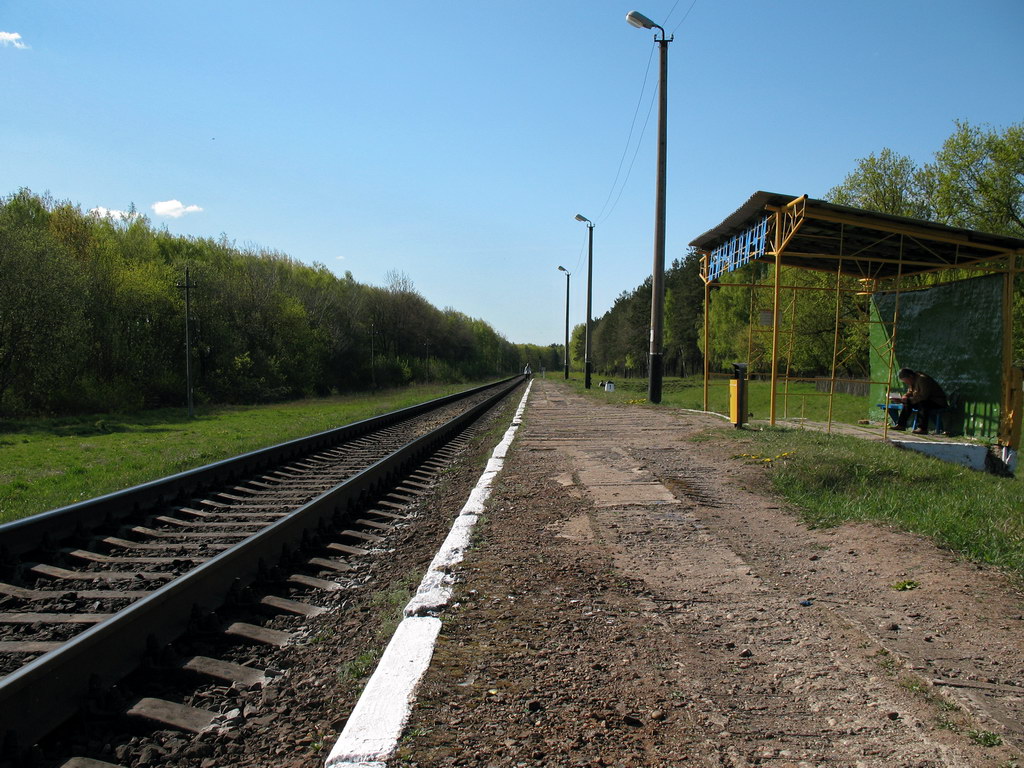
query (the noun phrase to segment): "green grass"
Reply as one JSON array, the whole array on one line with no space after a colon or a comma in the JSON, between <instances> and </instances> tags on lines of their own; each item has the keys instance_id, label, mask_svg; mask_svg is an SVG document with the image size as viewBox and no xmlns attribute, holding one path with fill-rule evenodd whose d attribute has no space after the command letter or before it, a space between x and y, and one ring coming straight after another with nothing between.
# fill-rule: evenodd
<instances>
[{"instance_id":1,"label":"green grass","mask_svg":"<svg viewBox=\"0 0 1024 768\"><path fill-rule=\"evenodd\" d=\"M828 396L817 392L813 383L797 382L790 384L787 398L782 388L777 395L776 412L777 418L804 418L815 421L826 421L828 417ZM665 377L663 381L661 406L703 410L703 376L693 376L685 378ZM642 404L647 402L648 380L644 378L630 379L613 379L615 391L610 393L597 388L601 377L593 376L590 394L612 403ZM869 398L836 393L833 403L833 421L854 424L869 415L872 405ZM770 382L755 380L748 382L748 411L754 414L754 419L768 419L770 411ZM729 414L729 379L715 378L709 382L709 395L708 410L725 415ZM570 382L578 391L585 393L582 374L572 372Z\"/></svg>"},{"instance_id":2,"label":"green grass","mask_svg":"<svg viewBox=\"0 0 1024 768\"><path fill-rule=\"evenodd\" d=\"M720 430L723 439L736 441L751 462L754 456L777 457L766 466L774 490L801 509L805 522L812 527L830 527L850 521L872 521L931 537L939 544L976 561L993 564L1024 578L1024 520L1019 513L1024 507L1024 481L1019 478L1001 478L881 443L847 436L778 428L739 431L727 426Z\"/></svg>"},{"instance_id":3,"label":"green grass","mask_svg":"<svg viewBox=\"0 0 1024 768\"><path fill-rule=\"evenodd\" d=\"M380 651L376 650L369 650L362 653L354 659L342 663L337 673L339 680L357 681L367 676L373 669L377 663L380 657Z\"/></svg>"},{"instance_id":4,"label":"green grass","mask_svg":"<svg viewBox=\"0 0 1024 768\"><path fill-rule=\"evenodd\" d=\"M374 611L374 615L379 618L380 624L377 629L377 639L382 642L387 642L394 633L404 617L404 608L413 597L420 582L422 575L413 573L405 575L389 588L376 592L371 596L370 603Z\"/></svg>"},{"instance_id":5,"label":"green grass","mask_svg":"<svg viewBox=\"0 0 1024 768\"><path fill-rule=\"evenodd\" d=\"M982 746L987 747L994 747L1001 746L1003 742L1001 738L998 734L985 730L972 729L967 732L968 737L973 741Z\"/></svg>"},{"instance_id":6,"label":"green grass","mask_svg":"<svg viewBox=\"0 0 1024 768\"><path fill-rule=\"evenodd\" d=\"M264 406L199 409L196 419L188 420L182 409L153 410L134 415L94 415L88 417L0 422L0 522L5 522L108 493L229 457L343 425L469 388L470 385L431 385L385 391L380 393L309 400Z\"/></svg>"}]
</instances>

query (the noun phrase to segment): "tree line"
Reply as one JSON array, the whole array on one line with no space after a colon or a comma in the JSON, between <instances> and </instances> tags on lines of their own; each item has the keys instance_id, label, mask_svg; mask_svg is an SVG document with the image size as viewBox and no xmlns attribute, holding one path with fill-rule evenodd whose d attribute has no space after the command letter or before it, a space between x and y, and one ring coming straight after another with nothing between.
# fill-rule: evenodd
<instances>
[{"instance_id":1,"label":"tree line","mask_svg":"<svg viewBox=\"0 0 1024 768\"><path fill-rule=\"evenodd\" d=\"M1024 122L1000 129L959 122L930 162L920 164L888 148L856 161L854 170L824 197L831 202L890 214L923 219L957 227L1024 238ZM692 250L672 264L665 277L665 372L685 376L703 369L704 296L698 255ZM649 279L635 289L621 293L607 313L593 321L592 356L595 371L604 376L647 376L651 284ZM794 375L829 375L833 360L835 321L834 276L793 269L785 271L784 284L828 289L801 291L799 302L788 317L787 331L800 341L793 346L790 364ZM712 289L709 360L713 370L726 370L730 361L748 361L769 354L771 336L750 328L751 308L757 309L758 296L749 289ZM865 324L850 322L866 315L865 298L843 293L839 308L842 358L838 374L853 377L867 377L869 346ZM1015 290L1013 357L1016 365L1024 364L1024 280L1018 278ZM720 282L750 283L762 277L767 265L752 263L743 272L724 275ZM575 327L570 346L575 365L582 368L584 356L584 326ZM918 278L922 287L935 278Z\"/></svg>"},{"instance_id":2,"label":"tree line","mask_svg":"<svg viewBox=\"0 0 1024 768\"><path fill-rule=\"evenodd\" d=\"M175 236L154 228L144 216L102 217L23 189L0 201L0 416L82 413L176 405L185 402L185 269L189 268L194 391L198 403L255 403L427 381L459 382L492 378L522 371L524 365L561 367L562 346L514 345L482 320L429 304L403 274L391 274L384 288L357 282L349 272L340 278L319 263L310 267L276 251L237 247L229 240Z\"/></svg>"},{"instance_id":3,"label":"tree line","mask_svg":"<svg viewBox=\"0 0 1024 768\"><path fill-rule=\"evenodd\" d=\"M237 247L229 240L175 236L153 227L144 216L102 217L23 189L0 201L0 416L77 413L183 404L185 397L185 267L192 281L191 356L197 401L213 403L262 402L426 381L466 381L517 373L529 362L535 372L563 368L563 346L512 344L481 319L430 305L403 274L390 274L384 287L358 283L349 272L339 278L323 265L307 266L277 251ZM920 164L888 148L857 161L854 170L825 196L835 203L1024 238L1024 122L1002 130L960 122L929 163ZM702 369L704 310L699 257L692 250L673 262L665 273L664 360L667 374L690 375ZM647 376L650 279L623 294L593 323L591 353L595 372L602 376ZM751 332L749 290L712 290L710 363L716 371L764 353L765 337ZM800 340L789 362L797 375L826 375L832 362L835 304L828 292L805 291L789 327ZM841 322L845 354L841 374L862 377L868 370L867 335L858 324ZM1024 363L1024 282L1019 278L1014 297L1014 363ZM584 326L574 328L570 344L571 364L582 370L584 359ZM813 287L833 277L795 270L785 281ZM864 312L855 297L842 296L841 321ZM748 282L751 275L733 275L722 280Z\"/></svg>"},{"instance_id":4,"label":"tree line","mask_svg":"<svg viewBox=\"0 0 1024 768\"><path fill-rule=\"evenodd\" d=\"M647 376L652 287L650 277L643 284L618 296L609 310L592 322L591 356L594 371L604 376L628 378ZM692 250L682 259L675 259L665 272L664 353L664 370L667 375L690 375L703 369L703 358L699 343L703 334L703 284L700 277L700 257ZM585 357L585 326L581 324L573 328L570 343L570 350L574 366L582 369Z\"/></svg>"}]
</instances>

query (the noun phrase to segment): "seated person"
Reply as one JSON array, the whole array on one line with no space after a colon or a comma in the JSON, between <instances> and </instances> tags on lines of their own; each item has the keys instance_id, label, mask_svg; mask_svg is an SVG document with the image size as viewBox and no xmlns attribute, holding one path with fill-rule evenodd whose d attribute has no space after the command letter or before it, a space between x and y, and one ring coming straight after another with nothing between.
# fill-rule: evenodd
<instances>
[{"instance_id":1,"label":"seated person","mask_svg":"<svg viewBox=\"0 0 1024 768\"><path fill-rule=\"evenodd\" d=\"M908 388L902 399L903 406L893 430L905 430L911 411L916 408L918 415L918 427L913 430L913 434L927 434L929 418L933 411L940 410L948 406L947 398L940 385L927 375L921 372L916 372L908 368L902 368L898 374L898 378Z\"/></svg>"}]
</instances>

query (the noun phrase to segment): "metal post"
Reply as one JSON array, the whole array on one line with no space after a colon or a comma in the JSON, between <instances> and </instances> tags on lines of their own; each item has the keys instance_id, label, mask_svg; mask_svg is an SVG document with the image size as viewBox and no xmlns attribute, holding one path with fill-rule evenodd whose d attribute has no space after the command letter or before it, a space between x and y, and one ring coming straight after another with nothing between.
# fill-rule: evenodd
<instances>
[{"instance_id":1,"label":"metal post","mask_svg":"<svg viewBox=\"0 0 1024 768\"><path fill-rule=\"evenodd\" d=\"M782 209L775 212L775 231L773 240L775 253L773 297L772 359L771 364L771 386L769 408L769 422L772 427L776 422L777 387L778 379L778 343L779 339L781 264L783 216Z\"/></svg>"},{"instance_id":2,"label":"metal post","mask_svg":"<svg viewBox=\"0 0 1024 768\"><path fill-rule=\"evenodd\" d=\"M1010 257L1008 268L1003 277L1002 315L1001 376L1001 394L1000 411L997 434L998 444L1013 448L1014 418L1020 418L1013 411L1013 382L1012 371L1013 351L1012 347L1013 331L1013 305L1016 259L1015 255Z\"/></svg>"},{"instance_id":3,"label":"metal post","mask_svg":"<svg viewBox=\"0 0 1024 768\"><path fill-rule=\"evenodd\" d=\"M594 226L593 222L588 222L588 269L586 315L585 344L585 389L591 389L592 362L591 358L592 302L592 272L593 250L593 234Z\"/></svg>"},{"instance_id":4,"label":"metal post","mask_svg":"<svg viewBox=\"0 0 1024 768\"><path fill-rule=\"evenodd\" d=\"M565 322L565 336L564 359L564 378L568 381L570 368L569 355L570 332L569 327L570 287L570 273L564 269L566 276Z\"/></svg>"},{"instance_id":5,"label":"metal post","mask_svg":"<svg viewBox=\"0 0 1024 768\"><path fill-rule=\"evenodd\" d=\"M666 39L662 28L662 36L656 40L660 49L659 111L654 259L652 278L652 297L648 402L660 403L662 398L664 277L666 197L667 115L668 44L673 38Z\"/></svg>"},{"instance_id":6,"label":"metal post","mask_svg":"<svg viewBox=\"0 0 1024 768\"><path fill-rule=\"evenodd\" d=\"M833 420L833 408L836 385L836 377L839 352L841 299L842 278L844 247L845 224L840 224L839 249L839 258L836 276L834 323L834 340L829 395L827 433L831 435L831 428ZM886 418L888 418L888 410L886 410Z\"/></svg>"},{"instance_id":7,"label":"metal post","mask_svg":"<svg viewBox=\"0 0 1024 768\"><path fill-rule=\"evenodd\" d=\"M371 381L373 390L376 390L375 363L375 348L374 344L375 330L375 326L371 322L370 327L371 355Z\"/></svg>"},{"instance_id":8,"label":"metal post","mask_svg":"<svg viewBox=\"0 0 1024 768\"><path fill-rule=\"evenodd\" d=\"M890 422L889 407L892 382L892 376L895 359L895 351L899 322L899 308L902 285L903 257L904 249L904 235L900 233L899 252L899 260L895 284L895 294L892 321L892 326L889 337L889 349L888 368L885 392L885 404L886 408L882 434L883 440L887 439Z\"/></svg>"},{"instance_id":9,"label":"metal post","mask_svg":"<svg viewBox=\"0 0 1024 768\"><path fill-rule=\"evenodd\" d=\"M185 293L185 326L186 354L187 404L188 416L191 420L194 416L193 391L191 367L191 345L190 318L191 314L190 305L190 291L191 285L189 268L185 267L185 281L184 285Z\"/></svg>"},{"instance_id":10,"label":"metal post","mask_svg":"<svg viewBox=\"0 0 1024 768\"><path fill-rule=\"evenodd\" d=\"M710 341L710 320L709 316L710 306L710 283L705 278L704 293L704 346L703 350L704 354L703 389L703 411L709 411L709 376L710 368L709 361L710 351L709 347Z\"/></svg>"}]
</instances>

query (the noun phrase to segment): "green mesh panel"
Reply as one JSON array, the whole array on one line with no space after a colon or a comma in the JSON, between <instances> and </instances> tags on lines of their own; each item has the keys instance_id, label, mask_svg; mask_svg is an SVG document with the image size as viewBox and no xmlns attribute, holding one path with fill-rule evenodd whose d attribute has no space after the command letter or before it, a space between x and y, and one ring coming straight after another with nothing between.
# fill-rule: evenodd
<instances>
[{"instance_id":1,"label":"green mesh panel","mask_svg":"<svg viewBox=\"0 0 1024 768\"><path fill-rule=\"evenodd\" d=\"M892 387L900 392L902 387L896 376L899 369L905 367L927 373L941 385L954 404L951 412L943 415L943 428L948 431L981 438L995 438L998 430L1001 390L1003 325L1002 320L1003 276L993 275L899 293L899 325L897 330L892 379ZM888 339L891 326L883 325L881 321L892 322L896 299L893 293L877 293L872 296L870 333L871 349L871 379L884 382L888 369ZM873 404L884 402L885 386L874 383L871 387L872 407L871 419L880 419L882 411Z\"/></svg>"}]
</instances>

